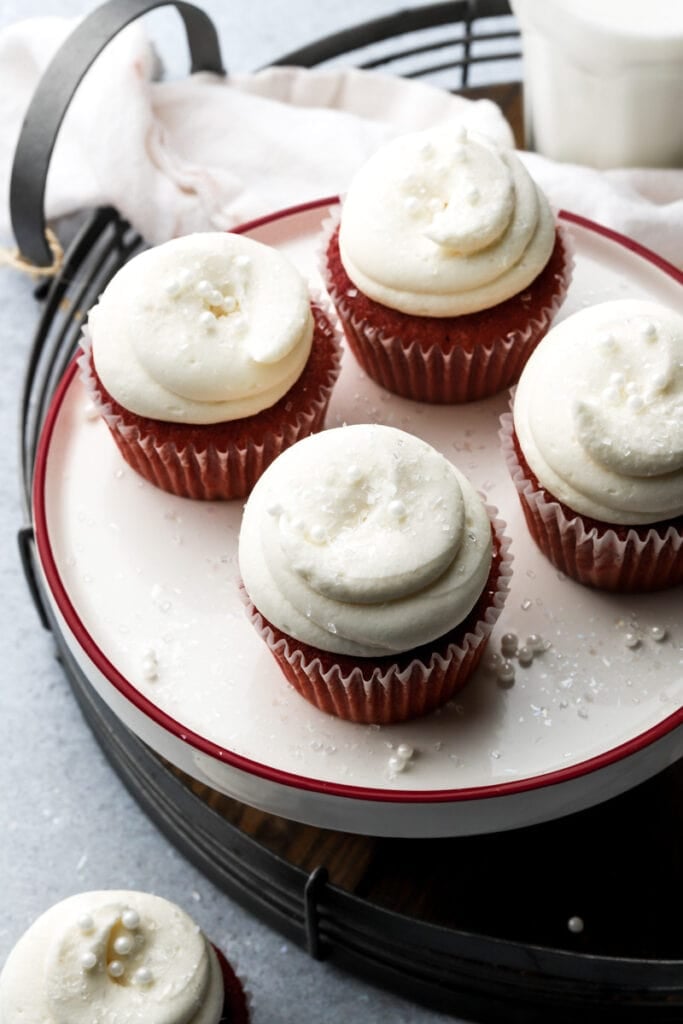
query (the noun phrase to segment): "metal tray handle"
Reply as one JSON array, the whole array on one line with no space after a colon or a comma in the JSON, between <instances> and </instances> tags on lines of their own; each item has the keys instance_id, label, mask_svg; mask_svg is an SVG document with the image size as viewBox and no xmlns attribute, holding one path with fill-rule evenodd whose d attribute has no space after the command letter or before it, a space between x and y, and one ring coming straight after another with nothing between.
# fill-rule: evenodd
<instances>
[{"instance_id":1,"label":"metal tray handle","mask_svg":"<svg viewBox=\"0 0 683 1024\"><path fill-rule=\"evenodd\" d=\"M47 240L44 204L47 174L53 149L64 116L83 77L102 50L128 24L154 9L164 6L174 6L183 20L191 57L191 72L206 71L225 75L216 29L208 15L192 4L178 0L172 4L167 0L109 0L84 18L56 53L40 80L26 113L15 152L10 180L10 214L14 235L22 257L37 267L49 267L54 257Z\"/></svg>"}]
</instances>

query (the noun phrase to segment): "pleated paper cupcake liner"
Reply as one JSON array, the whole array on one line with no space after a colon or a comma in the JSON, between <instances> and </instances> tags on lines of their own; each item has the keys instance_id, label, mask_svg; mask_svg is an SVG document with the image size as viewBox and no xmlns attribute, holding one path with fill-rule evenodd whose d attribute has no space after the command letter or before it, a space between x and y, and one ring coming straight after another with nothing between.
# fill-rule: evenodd
<instances>
[{"instance_id":1,"label":"pleated paper cupcake liner","mask_svg":"<svg viewBox=\"0 0 683 1024\"><path fill-rule=\"evenodd\" d=\"M429 341L435 318L412 316L398 313L363 297L363 314L356 312L358 291L346 275L338 255L338 216L325 223L321 264L323 280L342 324L349 345L357 361L368 376L387 390L406 398L437 404L465 403L497 394L515 382L534 349L547 332L566 295L573 272L573 247L567 231L558 225L556 242L558 267L554 273L553 292L549 299L534 308L533 295L535 281L518 296L506 301L507 307L516 300L525 317L523 328L510 330L501 311L500 322L486 332L486 338L473 344L468 342L467 325L484 316L489 322L496 309L445 319L437 326L440 331L449 320L455 336L447 341ZM402 317L401 333L388 332L381 324L387 313L393 322ZM341 269L345 280L342 288L336 278ZM332 255L336 266L329 266ZM373 322L372 313L377 313L377 321ZM371 315L365 315L369 304Z\"/></svg>"},{"instance_id":2,"label":"pleated paper cupcake liner","mask_svg":"<svg viewBox=\"0 0 683 1024\"><path fill-rule=\"evenodd\" d=\"M500 442L503 453L520 501L530 534L541 551L558 570L583 584L594 588L618 592L649 592L668 588L683 583L683 522L680 517L675 521L637 527L624 527L588 520L570 510L530 479L517 451L512 413L501 416Z\"/></svg>"},{"instance_id":3,"label":"pleated paper cupcake liner","mask_svg":"<svg viewBox=\"0 0 683 1024\"><path fill-rule=\"evenodd\" d=\"M494 557L490 574L480 600L464 622L444 636L414 652L383 659L341 657L306 645L283 633L266 619L242 591L248 614L290 683L308 701L323 711L349 721L370 724L389 724L419 717L445 704L465 685L480 662L493 628L501 613L510 587L512 560L504 523L496 517L496 510L489 508L494 536Z\"/></svg>"},{"instance_id":4,"label":"pleated paper cupcake liner","mask_svg":"<svg viewBox=\"0 0 683 1024\"><path fill-rule=\"evenodd\" d=\"M104 391L94 371L89 332L85 327L81 339L82 354L78 358L80 374L88 396L106 424L123 458L137 473L162 490L184 497L203 500L227 500L246 497L264 471L280 453L298 441L322 429L333 388L340 370L341 354L341 332L328 317L320 302L312 305L315 318L314 350L300 378L273 407L246 419L205 426L165 423L129 414Z\"/></svg>"}]
</instances>

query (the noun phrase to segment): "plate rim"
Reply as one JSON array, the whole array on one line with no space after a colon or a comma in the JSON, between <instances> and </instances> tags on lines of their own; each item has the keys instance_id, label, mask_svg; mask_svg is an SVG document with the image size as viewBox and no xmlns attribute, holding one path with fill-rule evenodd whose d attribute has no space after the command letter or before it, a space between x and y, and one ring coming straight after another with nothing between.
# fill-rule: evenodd
<instances>
[{"instance_id":1,"label":"plate rim","mask_svg":"<svg viewBox=\"0 0 683 1024\"><path fill-rule=\"evenodd\" d=\"M232 751L190 729L144 696L114 665L93 639L78 615L60 575L52 550L48 525L46 481L51 441L65 400L76 374L76 354L67 368L54 393L40 433L36 456L32 493L34 532L40 562L52 597L77 643L106 679L122 696L160 728L216 762L279 785L329 796L354 800L412 804L454 804L516 795L565 783L584 777L644 751L683 725L683 707L637 735L615 746L569 766L525 778L454 789L403 790L353 785L313 778L274 767ZM596 234L630 251L682 285L683 271L628 236L562 208L557 214L560 219ZM289 206L241 224L232 230L237 233L248 233L269 224L339 204L341 197L331 196Z\"/></svg>"}]
</instances>

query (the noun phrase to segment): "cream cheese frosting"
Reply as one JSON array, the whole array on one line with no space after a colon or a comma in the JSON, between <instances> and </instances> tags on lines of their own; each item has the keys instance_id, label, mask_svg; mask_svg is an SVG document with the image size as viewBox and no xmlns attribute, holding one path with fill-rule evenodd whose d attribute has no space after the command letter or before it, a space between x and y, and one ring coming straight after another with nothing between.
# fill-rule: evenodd
<instances>
[{"instance_id":1,"label":"cream cheese frosting","mask_svg":"<svg viewBox=\"0 0 683 1024\"><path fill-rule=\"evenodd\" d=\"M313 321L306 283L294 266L279 251L238 234L207 232L180 237L141 253L117 272L87 319L96 370L107 391L125 408L138 415L165 421L203 425L251 416L275 404L298 379L310 354L313 334Z\"/></svg>"},{"instance_id":2,"label":"cream cheese frosting","mask_svg":"<svg viewBox=\"0 0 683 1024\"><path fill-rule=\"evenodd\" d=\"M349 277L360 290L375 301L408 314L439 317L456 316L489 308L520 292L535 279L547 263L555 243L555 222L549 204L514 152L457 125L448 125L398 137L379 149L354 176L342 207L339 241L342 262Z\"/></svg>"},{"instance_id":3,"label":"cream cheese frosting","mask_svg":"<svg viewBox=\"0 0 683 1024\"><path fill-rule=\"evenodd\" d=\"M77 894L55 905L35 921L13 949L0 976L0 1024L130 1024L218 1024L223 1012L224 992L222 973L215 952L193 920L175 904L151 894L128 891L102 891Z\"/></svg>"},{"instance_id":4,"label":"cream cheese frosting","mask_svg":"<svg viewBox=\"0 0 683 1024\"><path fill-rule=\"evenodd\" d=\"M472 609L486 584L492 557L491 524L484 504L467 479L446 458L421 439L392 427L362 424L327 430L297 443L278 457L258 482L246 504L239 538L239 563L244 586L252 602L271 623L290 636L326 651L363 657L397 654L438 638L461 622Z\"/></svg>"},{"instance_id":5,"label":"cream cheese frosting","mask_svg":"<svg viewBox=\"0 0 683 1024\"><path fill-rule=\"evenodd\" d=\"M607 302L581 310L553 328L532 355L521 376L514 398L514 426L525 458L541 485L574 511L599 520L624 525L641 525L683 515L683 316L657 303L633 299Z\"/></svg>"}]
</instances>

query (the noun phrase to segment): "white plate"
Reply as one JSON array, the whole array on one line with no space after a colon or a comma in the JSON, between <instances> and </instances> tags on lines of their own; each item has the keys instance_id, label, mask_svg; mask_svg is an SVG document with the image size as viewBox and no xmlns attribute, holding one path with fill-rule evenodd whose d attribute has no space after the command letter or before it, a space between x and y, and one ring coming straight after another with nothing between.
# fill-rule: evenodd
<instances>
[{"instance_id":1,"label":"white plate","mask_svg":"<svg viewBox=\"0 0 683 1024\"><path fill-rule=\"evenodd\" d=\"M498 416L507 407L507 395L465 406L431 406L396 398L366 379L347 351L328 415L327 426L371 420L391 424L422 436L456 462L499 509L509 526L515 560L513 588L489 649L495 650L503 632L538 633L552 644L529 668L518 667L514 686L502 689L490 668L482 667L456 701L425 719L388 727L353 725L318 712L290 688L246 618L237 591L236 549L242 503L199 503L169 495L144 482L122 460L102 422L90 416L73 366L60 387L42 436L36 471L35 522L40 559L51 601L72 650L95 689L133 731L182 770L222 792L264 810L325 827L381 835L425 836L466 834L514 828L573 812L624 791L683 755L683 588L646 596L616 596L588 590L560 576L531 543L497 443ZM615 297L642 296L681 308L681 275L638 247L593 224L562 214L576 246L576 272L560 318L585 305ZM317 287L316 238L332 200L279 213L246 229L254 237L285 249ZM403 772L392 774L388 763L393 750L403 742L415 751ZM152 650L158 660L158 678L145 679L145 657ZM624 642L627 631L643 636L637 649ZM649 635L653 625L668 631L661 643Z\"/></svg>"}]
</instances>

